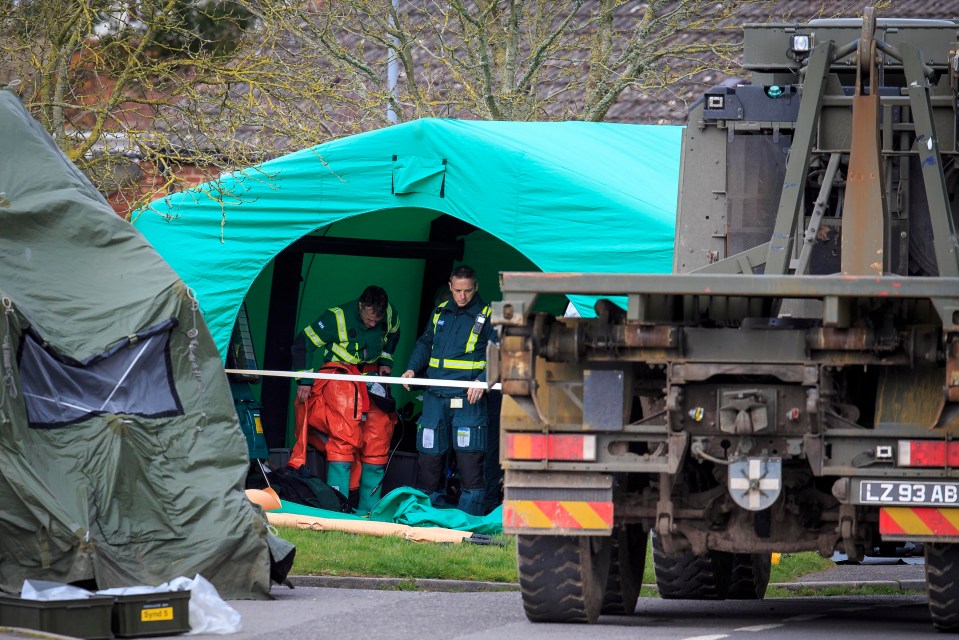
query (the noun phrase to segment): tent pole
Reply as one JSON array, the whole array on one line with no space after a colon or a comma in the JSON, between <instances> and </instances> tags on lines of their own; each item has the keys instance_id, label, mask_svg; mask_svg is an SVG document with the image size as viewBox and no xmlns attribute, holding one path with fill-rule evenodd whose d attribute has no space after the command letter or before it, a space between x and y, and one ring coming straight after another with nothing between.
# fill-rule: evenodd
<instances>
[{"instance_id":1,"label":"tent pole","mask_svg":"<svg viewBox=\"0 0 959 640\"><path fill-rule=\"evenodd\" d=\"M303 253L283 251L275 257L266 332L266 342L263 367L267 369L291 370L291 345L298 329L296 316L299 301ZM261 398L264 433L268 448L286 448L290 399L290 380L282 378L263 378Z\"/></svg>"}]
</instances>

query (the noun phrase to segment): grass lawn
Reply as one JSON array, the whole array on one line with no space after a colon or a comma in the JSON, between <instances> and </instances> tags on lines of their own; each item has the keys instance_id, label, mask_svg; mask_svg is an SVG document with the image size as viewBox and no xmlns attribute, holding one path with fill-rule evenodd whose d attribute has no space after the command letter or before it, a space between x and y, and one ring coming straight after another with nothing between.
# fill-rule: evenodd
<instances>
[{"instance_id":1,"label":"grass lawn","mask_svg":"<svg viewBox=\"0 0 959 640\"><path fill-rule=\"evenodd\" d=\"M382 538L335 532L310 531L291 528L279 528L279 536L297 545L295 561L291 571L293 575L364 576L403 578L427 578L511 582L517 581L515 543L511 537L500 536L495 539L502 545L419 543L395 537Z\"/></svg>"},{"instance_id":2,"label":"grass lawn","mask_svg":"<svg viewBox=\"0 0 959 640\"><path fill-rule=\"evenodd\" d=\"M428 578L508 582L517 582L516 545L512 536L499 536L494 539L502 545L416 543L398 538L380 538L341 533L279 528L279 535L298 546L291 575L365 576L403 578ZM779 563L772 566L770 583L789 582L801 576L834 567L833 562L813 552L783 554ZM655 584L651 552L648 548L643 584Z\"/></svg>"}]
</instances>

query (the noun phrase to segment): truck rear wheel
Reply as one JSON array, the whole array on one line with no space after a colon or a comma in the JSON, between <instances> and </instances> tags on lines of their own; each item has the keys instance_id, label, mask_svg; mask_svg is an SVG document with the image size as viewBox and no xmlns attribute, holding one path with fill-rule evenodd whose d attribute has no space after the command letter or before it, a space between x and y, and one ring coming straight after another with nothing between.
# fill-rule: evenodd
<instances>
[{"instance_id":1,"label":"truck rear wheel","mask_svg":"<svg viewBox=\"0 0 959 640\"><path fill-rule=\"evenodd\" d=\"M687 552L677 555L668 555L664 552L657 536L653 535L653 559L657 586L661 597L665 599L717 600L726 598L731 570L731 554L724 554L716 552L710 552L702 556Z\"/></svg>"},{"instance_id":2,"label":"truck rear wheel","mask_svg":"<svg viewBox=\"0 0 959 640\"><path fill-rule=\"evenodd\" d=\"M620 615L632 615L635 611L644 573L648 538L647 532L638 524L623 524L614 528L611 544L610 567L601 611L605 614Z\"/></svg>"},{"instance_id":3,"label":"truck rear wheel","mask_svg":"<svg viewBox=\"0 0 959 640\"><path fill-rule=\"evenodd\" d=\"M517 548L519 578L524 609L528 619L533 622L595 622L600 613L609 570L611 543L610 537L581 536L518 535Z\"/></svg>"},{"instance_id":4,"label":"truck rear wheel","mask_svg":"<svg viewBox=\"0 0 959 640\"><path fill-rule=\"evenodd\" d=\"M771 554L732 554L731 573L727 591L726 598L731 599L750 600L763 598L769 582L771 567Z\"/></svg>"},{"instance_id":5,"label":"truck rear wheel","mask_svg":"<svg viewBox=\"0 0 959 640\"><path fill-rule=\"evenodd\" d=\"M925 555L925 572L929 606L933 624L937 630L951 632L959 631L959 573L959 544L940 544L926 543L924 547Z\"/></svg>"}]
</instances>

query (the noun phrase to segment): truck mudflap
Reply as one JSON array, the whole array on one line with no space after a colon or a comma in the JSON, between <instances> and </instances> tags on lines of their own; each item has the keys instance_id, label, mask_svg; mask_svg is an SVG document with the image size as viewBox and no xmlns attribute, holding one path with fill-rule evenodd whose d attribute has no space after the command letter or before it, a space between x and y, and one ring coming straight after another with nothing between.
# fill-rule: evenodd
<instances>
[{"instance_id":1,"label":"truck mudflap","mask_svg":"<svg viewBox=\"0 0 959 640\"><path fill-rule=\"evenodd\" d=\"M503 504L503 527L506 534L591 535L607 536L612 534L613 521L612 476L600 473L570 473L507 471L506 492Z\"/></svg>"}]
</instances>

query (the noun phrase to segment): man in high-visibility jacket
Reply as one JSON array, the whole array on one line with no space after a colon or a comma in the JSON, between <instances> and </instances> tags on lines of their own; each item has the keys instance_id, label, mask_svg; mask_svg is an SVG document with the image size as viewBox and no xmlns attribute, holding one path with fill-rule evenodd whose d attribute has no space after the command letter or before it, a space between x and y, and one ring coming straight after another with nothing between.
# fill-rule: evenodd
<instances>
[{"instance_id":1,"label":"man in high-visibility jacket","mask_svg":"<svg viewBox=\"0 0 959 640\"><path fill-rule=\"evenodd\" d=\"M418 471L417 486L435 502L443 494L445 479L446 455L451 446L456 456L462 491L457 508L474 515L482 515L485 490L483 467L488 425L485 389L430 386L423 395L423 412L417 428ZM449 280L450 298L436 306L428 321L426 329L415 345L406 370L401 377L410 378L425 370L427 378L462 381L486 381L486 346L494 334L490 320L490 309L478 295L478 284L475 271L466 265L454 269Z\"/></svg>"},{"instance_id":2,"label":"man in high-visibility jacket","mask_svg":"<svg viewBox=\"0 0 959 640\"><path fill-rule=\"evenodd\" d=\"M298 468L305 463L307 442L326 452L327 464L327 483L345 495L358 484L359 492L358 513L366 514L379 499L394 426L398 420L390 397L382 384L348 381L299 379L295 404L297 439L287 466ZM322 350L324 363L320 371L326 373L389 375L392 370L394 349L399 339L400 325L398 315L389 303L387 293L380 287L372 285L365 289L359 299L328 309L296 336L292 348L292 364L296 371L312 371L312 361L317 350Z\"/></svg>"}]
</instances>

